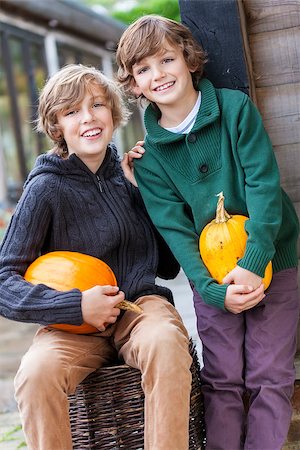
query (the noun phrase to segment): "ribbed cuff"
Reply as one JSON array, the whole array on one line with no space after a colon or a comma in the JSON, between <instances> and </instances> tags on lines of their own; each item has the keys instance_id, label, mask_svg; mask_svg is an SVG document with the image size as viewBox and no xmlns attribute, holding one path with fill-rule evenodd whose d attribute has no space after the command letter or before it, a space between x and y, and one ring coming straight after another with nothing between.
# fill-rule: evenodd
<instances>
[{"instance_id":1,"label":"ribbed cuff","mask_svg":"<svg viewBox=\"0 0 300 450\"><path fill-rule=\"evenodd\" d=\"M228 285L229 284L219 284L215 282L211 282L206 288L202 295L204 301L208 304L217 308L225 310L224 302Z\"/></svg>"},{"instance_id":2,"label":"ribbed cuff","mask_svg":"<svg viewBox=\"0 0 300 450\"><path fill-rule=\"evenodd\" d=\"M242 259L238 261L237 265L254 273L263 278L265 273L265 269L267 265L271 259L270 255L268 255L264 252L258 249L251 246L247 246L245 254Z\"/></svg>"},{"instance_id":3,"label":"ribbed cuff","mask_svg":"<svg viewBox=\"0 0 300 450\"><path fill-rule=\"evenodd\" d=\"M83 321L81 306L82 293L77 289L73 289L73 290L62 292L54 297L56 298L51 300L55 302L55 309L52 310L53 315L53 319L52 323L61 323L73 325L82 325Z\"/></svg>"},{"instance_id":4,"label":"ribbed cuff","mask_svg":"<svg viewBox=\"0 0 300 450\"><path fill-rule=\"evenodd\" d=\"M284 247L276 249L276 253L273 260L273 271L276 272L289 268L296 267L298 266L298 264L297 245L293 242L292 244L284 246Z\"/></svg>"}]
</instances>

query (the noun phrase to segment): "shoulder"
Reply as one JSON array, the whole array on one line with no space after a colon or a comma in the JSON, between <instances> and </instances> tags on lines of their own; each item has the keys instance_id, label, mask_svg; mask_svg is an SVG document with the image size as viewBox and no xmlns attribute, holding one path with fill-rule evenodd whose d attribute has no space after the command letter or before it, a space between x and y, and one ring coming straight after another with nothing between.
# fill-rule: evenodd
<instances>
[{"instance_id":1,"label":"shoulder","mask_svg":"<svg viewBox=\"0 0 300 450\"><path fill-rule=\"evenodd\" d=\"M258 122L260 119L260 115L257 108L254 104L250 97L245 93L239 90L236 90L223 88L217 90L217 94L220 107L221 116L221 120L229 123L230 124L236 124L242 121L251 121Z\"/></svg>"},{"instance_id":2,"label":"shoulder","mask_svg":"<svg viewBox=\"0 0 300 450\"><path fill-rule=\"evenodd\" d=\"M238 104L236 105L242 104L249 99L248 95L242 91L238 89L233 89L222 87L215 87L213 83L207 78L202 78L199 83L198 88L202 94L202 102L208 102L212 103L216 100L221 104Z\"/></svg>"},{"instance_id":3,"label":"shoulder","mask_svg":"<svg viewBox=\"0 0 300 450\"><path fill-rule=\"evenodd\" d=\"M219 88L216 91L217 96L222 107L226 107L231 108L229 107L238 108L242 108L247 102L251 102L251 100L249 96L245 93L240 90L237 89Z\"/></svg>"},{"instance_id":4,"label":"shoulder","mask_svg":"<svg viewBox=\"0 0 300 450\"><path fill-rule=\"evenodd\" d=\"M59 175L51 173L45 173L36 175L32 178L28 178L24 185L24 191L33 191L37 192L42 191L46 195L58 185L61 178Z\"/></svg>"},{"instance_id":5,"label":"shoulder","mask_svg":"<svg viewBox=\"0 0 300 450\"><path fill-rule=\"evenodd\" d=\"M57 206L57 190L53 188L48 180L43 176L37 176L27 182L19 199L17 203L15 209L14 214L15 218L22 217L22 221L27 222L33 215L40 218L40 213L42 212L54 210Z\"/></svg>"},{"instance_id":6,"label":"shoulder","mask_svg":"<svg viewBox=\"0 0 300 450\"><path fill-rule=\"evenodd\" d=\"M61 189L61 176L51 173L40 173L42 174L37 174L33 177L27 179L24 185L23 192L20 199L18 203L21 205L26 205L35 209L39 207L38 205L44 205L44 208L47 204L50 209L57 207L57 201L60 195Z\"/></svg>"}]
</instances>

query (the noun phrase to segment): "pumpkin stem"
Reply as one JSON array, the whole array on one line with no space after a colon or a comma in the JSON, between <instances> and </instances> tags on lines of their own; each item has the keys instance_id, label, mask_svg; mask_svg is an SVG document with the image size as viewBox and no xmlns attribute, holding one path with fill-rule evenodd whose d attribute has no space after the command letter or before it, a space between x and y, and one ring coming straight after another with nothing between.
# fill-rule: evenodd
<instances>
[{"instance_id":1,"label":"pumpkin stem","mask_svg":"<svg viewBox=\"0 0 300 450\"><path fill-rule=\"evenodd\" d=\"M221 193L217 194L218 198L218 201L216 211L216 215L215 222L218 223L224 223L228 221L231 217L227 212L224 207L224 202L225 198L222 191Z\"/></svg>"}]
</instances>

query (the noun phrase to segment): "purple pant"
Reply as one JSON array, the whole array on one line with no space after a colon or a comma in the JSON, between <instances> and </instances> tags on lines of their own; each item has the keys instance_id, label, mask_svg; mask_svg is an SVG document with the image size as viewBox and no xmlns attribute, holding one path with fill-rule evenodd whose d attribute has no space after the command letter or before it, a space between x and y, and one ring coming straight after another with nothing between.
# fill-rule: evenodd
<instances>
[{"instance_id":1,"label":"purple pant","mask_svg":"<svg viewBox=\"0 0 300 450\"><path fill-rule=\"evenodd\" d=\"M292 411L290 399L293 393L295 376L294 359L296 348L296 339L299 314L299 297L297 287L297 269L288 269L275 274L266 296L258 306L241 314L236 315L205 304L198 293L194 289L194 304L197 317L197 329L203 345L203 354L204 366L201 372L205 409L205 416L207 431L207 450L280 450L284 444L288 432ZM245 414L243 399L246 390L250 396L248 415Z\"/></svg>"}]
</instances>

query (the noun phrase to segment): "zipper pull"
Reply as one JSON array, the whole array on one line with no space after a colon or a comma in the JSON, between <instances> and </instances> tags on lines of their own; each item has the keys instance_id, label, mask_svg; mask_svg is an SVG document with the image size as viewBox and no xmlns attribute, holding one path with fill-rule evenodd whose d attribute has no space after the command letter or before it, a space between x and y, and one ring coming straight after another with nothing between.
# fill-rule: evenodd
<instances>
[{"instance_id":1,"label":"zipper pull","mask_svg":"<svg viewBox=\"0 0 300 450\"><path fill-rule=\"evenodd\" d=\"M101 181L98 175L96 175L97 180L99 189L102 194L103 190L103 189Z\"/></svg>"}]
</instances>

